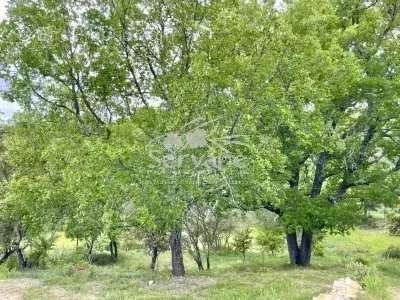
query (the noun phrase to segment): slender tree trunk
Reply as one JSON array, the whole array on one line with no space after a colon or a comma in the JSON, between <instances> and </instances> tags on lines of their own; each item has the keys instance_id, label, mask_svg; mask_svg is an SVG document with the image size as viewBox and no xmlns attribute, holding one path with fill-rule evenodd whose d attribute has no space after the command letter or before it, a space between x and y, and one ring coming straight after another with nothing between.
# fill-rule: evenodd
<instances>
[{"instance_id":1,"label":"slender tree trunk","mask_svg":"<svg viewBox=\"0 0 400 300\"><path fill-rule=\"evenodd\" d=\"M112 258L116 257L114 255L114 251L112 241L110 241L109 246L110 254Z\"/></svg>"},{"instance_id":2,"label":"slender tree trunk","mask_svg":"<svg viewBox=\"0 0 400 300\"><path fill-rule=\"evenodd\" d=\"M200 271L203 271L204 269L201 254L199 247L197 243L195 243L194 242L193 247L192 255L198 267L199 272Z\"/></svg>"},{"instance_id":3,"label":"slender tree trunk","mask_svg":"<svg viewBox=\"0 0 400 300\"><path fill-rule=\"evenodd\" d=\"M88 241L87 244L87 250L88 250L87 254L87 258L89 262L90 263L94 262L93 261L92 251L93 252L94 241Z\"/></svg>"},{"instance_id":4,"label":"slender tree trunk","mask_svg":"<svg viewBox=\"0 0 400 300\"><path fill-rule=\"evenodd\" d=\"M153 272L155 269L158 257L158 247L154 246L156 247L152 247L151 256L151 261L150 268Z\"/></svg>"},{"instance_id":5,"label":"slender tree trunk","mask_svg":"<svg viewBox=\"0 0 400 300\"><path fill-rule=\"evenodd\" d=\"M0 257L0 265L7 261L7 260L15 251L16 250L6 249L2 255Z\"/></svg>"},{"instance_id":6,"label":"slender tree trunk","mask_svg":"<svg viewBox=\"0 0 400 300\"><path fill-rule=\"evenodd\" d=\"M26 268L26 261L22 251L22 249L18 248L16 251L17 256L18 260L18 262L20 270L22 270Z\"/></svg>"},{"instance_id":7,"label":"slender tree trunk","mask_svg":"<svg viewBox=\"0 0 400 300\"><path fill-rule=\"evenodd\" d=\"M115 241L112 242L114 249L114 256L116 260L118 257L118 249L117 242Z\"/></svg>"},{"instance_id":8,"label":"slender tree trunk","mask_svg":"<svg viewBox=\"0 0 400 300\"><path fill-rule=\"evenodd\" d=\"M182 248L181 233L181 228L176 227L178 228L174 228L171 232L170 239L171 258L172 272L173 276L184 276L185 274L185 270L183 260Z\"/></svg>"},{"instance_id":9,"label":"slender tree trunk","mask_svg":"<svg viewBox=\"0 0 400 300\"><path fill-rule=\"evenodd\" d=\"M79 244L79 240L77 236L76 241L76 254L78 252Z\"/></svg>"},{"instance_id":10,"label":"slender tree trunk","mask_svg":"<svg viewBox=\"0 0 400 300\"><path fill-rule=\"evenodd\" d=\"M210 270L210 245L207 245L206 260L207 270Z\"/></svg>"},{"instance_id":11,"label":"slender tree trunk","mask_svg":"<svg viewBox=\"0 0 400 300\"><path fill-rule=\"evenodd\" d=\"M112 258L117 259L118 255L117 245L116 241L110 241L109 245L110 253L112 257Z\"/></svg>"}]
</instances>

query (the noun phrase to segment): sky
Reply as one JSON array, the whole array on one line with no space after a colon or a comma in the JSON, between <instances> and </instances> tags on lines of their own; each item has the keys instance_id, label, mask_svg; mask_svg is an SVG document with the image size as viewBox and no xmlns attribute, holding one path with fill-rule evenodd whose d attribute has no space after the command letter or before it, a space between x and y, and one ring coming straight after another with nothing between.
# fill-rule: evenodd
<instances>
[{"instance_id":1,"label":"sky","mask_svg":"<svg viewBox=\"0 0 400 300\"><path fill-rule=\"evenodd\" d=\"M18 106L16 103L12 103L8 102L2 100L0 95L0 118L1 120L1 115L5 116L7 118L11 117L17 110L18 112ZM0 21L4 19L5 17L5 5L7 1L8 0L0 0ZM0 79L0 90L4 89L6 85L5 82Z\"/></svg>"}]
</instances>

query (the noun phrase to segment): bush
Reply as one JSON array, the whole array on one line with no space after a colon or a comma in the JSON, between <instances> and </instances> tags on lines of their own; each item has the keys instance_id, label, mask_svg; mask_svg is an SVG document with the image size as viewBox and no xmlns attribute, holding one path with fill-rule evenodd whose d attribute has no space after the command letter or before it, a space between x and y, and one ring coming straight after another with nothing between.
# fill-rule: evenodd
<instances>
[{"instance_id":1,"label":"bush","mask_svg":"<svg viewBox=\"0 0 400 300\"><path fill-rule=\"evenodd\" d=\"M259 245L263 253L269 253L275 257L276 253L282 249L284 242L282 234L279 230L267 228L264 228L256 237L256 241L258 245Z\"/></svg>"},{"instance_id":2,"label":"bush","mask_svg":"<svg viewBox=\"0 0 400 300\"><path fill-rule=\"evenodd\" d=\"M353 261L356 263L359 263L365 266L367 266L369 264L368 260L360 256L356 257Z\"/></svg>"},{"instance_id":3,"label":"bush","mask_svg":"<svg viewBox=\"0 0 400 300\"><path fill-rule=\"evenodd\" d=\"M348 270L349 274L350 277L354 280L358 281L360 284L365 286L364 283L364 278L367 276L371 276L375 274L376 273L375 269L368 266L360 262L353 261L346 265L346 269Z\"/></svg>"},{"instance_id":4,"label":"bush","mask_svg":"<svg viewBox=\"0 0 400 300\"><path fill-rule=\"evenodd\" d=\"M243 262L244 261L246 257L246 253L249 248L250 248L252 240L251 236L251 232L249 228L246 229L242 231L241 231L235 236L233 246L235 250L242 254L243 258Z\"/></svg>"},{"instance_id":5,"label":"bush","mask_svg":"<svg viewBox=\"0 0 400 300\"><path fill-rule=\"evenodd\" d=\"M38 267L45 267L47 262L48 257L48 253L53 247L55 241L55 237L53 236L49 237L51 238L46 238L42 236L33 241L32 246L32 250L28 257L28 261L31 266Z\"/></svg>"},{"instance_id":6,"label":"bush","mask_svg":"<svg viewBox=\"0 0 400 300\"><path fill-rule=\"evenodd\" d=\"M383 256L387 259L400 259L400 247L391 245L387 249L384 253Z\"/></svg>"},{"instance_id":7,"label":"bush","mask_svg":"<svg viewBox=\"0 0 400 300\"><path fill-rule=\"evenodd\" d=\"M15 253L11 256L10 256L6 262L6 267L8 270L9 271L15 270L19 270L19 266L17 257Z\"/></svg>"},{"instance_id":8,"label":"bush","mask_svg":"<svg viewBox=\"0 0 400 300\"><path fill-rule=\"evenodd\" d=\"M323 240L325 236L325 234L321 232L318 232L314 234L312 248L312 253L316 256L323 257L325 254L323 242Z\"/></svg>"},{"instance_id":9,"label":"bush","mask_svg":"<svg viewBox=\"0 0 400 300\"><path fill-rule=\"evenodd\" d=\"M367 275L363 280L362 284L364 287L367 293L367 295L374 299L389 299L387 291L387 287L384 280L380 277L375 275Z\"/></svg>"},{"instance_id":10,"label":"bush","mask_svg":"<svg viewBox=\"0 0 400 300\"><path fill-rule=\"evenodd\" d=\"M396 210L392 212L389 216L389 222L388 226L389 232L391 235L400 236L400 208L397 208Z\"/></svg>"}]
</instances>

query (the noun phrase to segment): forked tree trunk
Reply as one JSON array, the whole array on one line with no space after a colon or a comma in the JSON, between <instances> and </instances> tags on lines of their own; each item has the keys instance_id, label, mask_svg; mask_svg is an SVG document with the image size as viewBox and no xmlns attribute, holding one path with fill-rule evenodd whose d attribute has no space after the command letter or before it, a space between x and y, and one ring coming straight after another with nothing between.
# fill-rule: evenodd
<instances>
[{"instance_id":1,"label":"forked tree trunk","mask_svg":"<svg viewBox=\"0 0 400 300\"><path fill-rule=\"evenodd\" d=\"M153 272L155 269L158 257L158 247L154 246L156 247L152 247L151 252L151 261L150 268Z\"/></svg>"},{"instance_id":2,"label":"forked tree trunk","mask_svg":"<svg viewBox=\"0 0 400 300\"><path fill-rule=\"evenodd\" d=\"M181 233L181 228L175 228L171 231L170 240L171 257L172 275L175 276L184 276L185 274L185 270L183 260L182 248Z\"/></svg>"},{"instance_id":3,"label":"forked tree trunk","mask_svg":"<svg viewBox=\"0 0 400 300\"><path fill-rule=\"evenodd\" d=\"M312 246L312 238L313 236L311 232L303 231L300 246L298 245L297 238L297 233L287 233L286 236L289 256L290 264L300 266L307 267L310 265Z\"/></svg>"}]
</instances>

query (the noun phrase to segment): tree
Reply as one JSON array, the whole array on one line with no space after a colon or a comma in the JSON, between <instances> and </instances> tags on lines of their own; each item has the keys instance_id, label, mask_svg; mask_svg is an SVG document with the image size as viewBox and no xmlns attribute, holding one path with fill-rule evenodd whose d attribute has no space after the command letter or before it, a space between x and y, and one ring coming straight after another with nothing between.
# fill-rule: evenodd
<instances>
[{"instance_id":1,"label":"tree","mask_svg":"<svg viewBox=\"0 0 400 300\"><path fill-rule=\"evenodd\" d=\"M3 93L5 98L20 103L26 110L34 111L42 118L60 125L64 119L70 120L89 154L86 167L99 171L95 158L106 152L114 163L135 168L126 174L119 173L112 186L116 187L133 180L133 186L122 188L125 194L118 199L119 207L125 202L126 196L144 194L149 201L134 200L140 221L150 225L165 208L161 203L172 203L171 241L179 267L177 273L182 274L181 243L182 219L191 201L197 201L208 187L208 178L225 178L221 172L207 170L201 184L196 183L192 163L187 159L194 151L197 163L202 150L165 148L156 137L178 141L189 132L181 129L199 115L206 120L220 120L212 135L216 137L239 136L248 146L230 150L233 157L242 157L246 167L238 169L228 158L229 179L216 194L224 194L231 207L248 210L262 207L277 214L284 225L291 264L306 266L310 265L313 236L322 232L345 233L357 223L363 203L391 205L398 196L399 169L399 52L399 5L397 0L372 1L306 0L289 1L284 9L277 9L271 1L167 1L97 1L86 3L67 1L61 5L35 0L11 2L8 20L0 25L0 75L9 81L9 90ZM104 208L113 197L101 183L104 178L89 171L79 175L83 183L97 182L86 189L71 181L72 190L50 189L51 184L59 184L46 175L38 182L31 180L33 174L16 162L16 166L21 169L10 187L26 203L32 204L27 197L28 188L37 195L36 199L49 199L42 191L58 191L82 202L88 220L100 219L107 224ZM127 158L129 146L121 151L116 149L112 131L132 117L140 136L135 141L135 152L141 160ZM98 222L87 222L92 238L104 227ZM33 163L37 171L47 165L46 161L38 160ZM152 157L146 155L149 147L158 153ZM224 150L211 153L220 160ZM114 168L102 163L101 171ZM95 195L106 191L98 202ZM81 225L78 216L74 232ZM155 160L162 171L155 171ZM103 149L96 154L95 147Z\"/></svg>"},{"instance_id":2,"label":"tree","mask_svg":"<svg viewBox=\"0 0 400 300\"><path fill-rule=\"evenodd\" d=\"M389 233L392 235L396 236L400 236L400 212L399 208L396 208L390 213L389 218Z\"/></svg>"},{"instance_id":3,"label":"tree","mask_svg":"<svg viewBox=\"0 0 400 300\"><path fill-rule=\"evenodd\" d=\"M183 220L188 211L198 202L202 200L207 202L211 198L205 198L204 194L222 195L225 189L230 190L230 181L229 174L236 168L240 168L240 163L236 157L231 154L228 147L243 146L230 136L219 137L216 129L206 131L208 123L198 125L194 122L187 125L184 132L178 133L171 133L152 140L147 146L150 162L146 172L152 176L146 179L140 174L141 180L146 186L142 184L138 187L142 195L144 190L152 194L162 191L162 194L157 194L155 204L157 208L153 206L149 211L164 214L164 218L168 218L171 231L170 239L172 271L174 276L183 276L184 272L181 237L182 233ZM150 207L148 199L143 206ZM142 164L140 169L144 169ZM192 130L189 126L194 127ZM158 197L162 198L161 202Z\"/></svg>"},{"instance_id":4,"label":"tree","mask_svg":"<svg viewBox=\"0 0 400 300\"><path fill-rule=\"evenodd\" d=\"M246 229L241 231L236 234L233 245L234 249L242 255L243 259L244 262L246 258L246 253L250 248L252 241L251 232L249 228Z\"/></svg>"},{"instance_id":5,"label":"tree","mask_svg":"<svg viewBox=\"0 0 400 300\"><path fill-rule=\"evenodd\" d=\"M263 228L258 234L256 237L257 244L259 245L263 253L268 253L268 252L274 256L275 256L278 251L283 247L283 238L281 233L278 229Z\"/></svg>"},{"instance_id":6,"label":"tree","mask_svg":"<svg viewBox=\"0 0 400 300\"><path fill-rule=\"evenodd\" d=\"M204 78L204 71L211 76L214 90L218 90L228 100L237 100L240 123L236 132L246 132L254 145L246 154L253 153L252 169L239 175L242 194L241 206L247 209L260 205L278 215L285 226L290 263L307 267L310 263L313 234L326 231L345 234L359 219L361 200L367 199L388 204L397 199L398 170L400 165L397 128L399 120L398 91L398 53L394 50L400 45L395 30L399 23L399 9L397 1L378 1L371 4L356 2L327 1L294 1L281 11L276 11L267 5L243 5L246 9L232 9L223 15L219 15L220 22L211 23L210 35L204 37L202 46L196 56L201 62L194 71L198 78ZM254 203L249 200L248 194L253 194ZM254 6L261 8L255 15Z\"/></svg>"}]
</instances>

